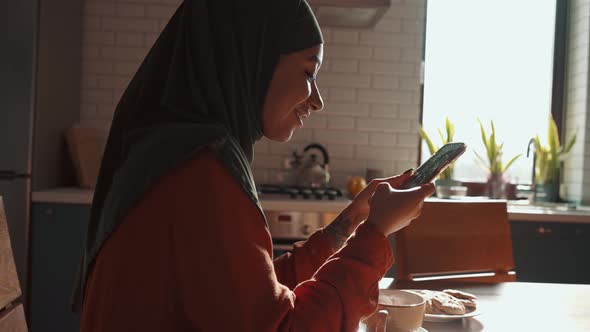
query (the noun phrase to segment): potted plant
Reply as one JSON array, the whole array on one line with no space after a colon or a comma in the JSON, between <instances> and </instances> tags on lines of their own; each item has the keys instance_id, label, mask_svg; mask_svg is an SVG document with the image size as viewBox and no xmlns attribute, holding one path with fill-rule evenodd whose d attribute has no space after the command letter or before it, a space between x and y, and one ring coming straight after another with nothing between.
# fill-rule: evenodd
<instances>
[{"instance_id":1,"label":"potted plant","mask_svg":"<svg viewBox=\"0 0 590 332\"><path fill-rule=\"evenodd\" d=\"M454 166L450 165L439 175L436 181L437 185L454 186L460 185L460 182L453 179ZM437 130L442 142L442 145L452 142L454 137L455 129L454 125L447 116L445 119L445 133L444 135L440 128L437 128ZM437 152L440 147L435 145L430 137L423 128L421 125L419 128L419 135L426 143L430 153L432 155Z\"/></svg>"},{"instance_id":2,"label":"potted plant","mask_svg":"<svg viewBox=\"0 0 590 332\"><path fill-rule=\"evenodd\" d=\"M577 134L574 134L564 146L561 145L556 124L552 116L550 116L549 120L548 137L547 135L548 145L542 145L538 133L535 138L535 155L536 159L535 176L535 201L556 202L559 200L559 178L561 165L575 143Z\"/></svg>"},{"instance_id":3,"label":"potted plant","mask_svg":"<svg viewBox=\"0 0 590 332\"><path fill-rule=\"evenodd\" d=\"M502 160L503 155L503 151L502 151L504 143L499 144L496 140L496 133L493 121L490 121L491 125L491 134L488 136L482 122L478 119L480 125L481 135L486 151L486 158L483 157L475 151L474 151L477 157L484 165L488 171L487 187L488 193L488 197L493 198L505 198L506 194L506 181L504 174L507 170L522 154L518 154L511 158L505 165Z\"/></svg>"}]
</instances>

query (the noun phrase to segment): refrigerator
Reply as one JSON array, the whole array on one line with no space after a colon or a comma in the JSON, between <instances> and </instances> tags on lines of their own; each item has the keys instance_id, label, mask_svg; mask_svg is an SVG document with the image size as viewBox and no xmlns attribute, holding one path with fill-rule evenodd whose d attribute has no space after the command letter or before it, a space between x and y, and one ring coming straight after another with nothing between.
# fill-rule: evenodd
<instances>
[{"instance_id":1,"label":"refrigerator","mask_svg":"<svg viewBox=\"0 0 590 332\"><path fill-rule=\"evenodd\" d=\"M31 179L35 88L37 31L37 1L27 0L0 1L0 41L3 46L0 55L0 192L5 208L9 233L24 301L26 297L27 275L27 257L31 188Z\"/></svg>"}]
</instances>

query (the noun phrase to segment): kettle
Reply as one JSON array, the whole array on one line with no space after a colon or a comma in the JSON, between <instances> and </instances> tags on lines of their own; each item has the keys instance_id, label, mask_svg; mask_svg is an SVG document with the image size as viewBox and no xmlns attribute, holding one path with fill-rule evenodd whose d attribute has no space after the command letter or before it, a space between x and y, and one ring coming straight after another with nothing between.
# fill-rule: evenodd
<instances>
[{"instance_id":1,"label":"kettle","mask_svg":"<svg viewBox=\"0 0 590 332\"><path fill-rule=\"evenodd\" d=\"M321 154L323 159L322 163L318 162L316 154L310 153L309 159L303 162L298 170L296 180L298 186L312 187L317 188L326 186L329 182L330 178L329 167L329 156L325 147L317 143L313 143L306 146L303 150L304 154L311 150L318 150Z\"/></svg>"}]
</instances>

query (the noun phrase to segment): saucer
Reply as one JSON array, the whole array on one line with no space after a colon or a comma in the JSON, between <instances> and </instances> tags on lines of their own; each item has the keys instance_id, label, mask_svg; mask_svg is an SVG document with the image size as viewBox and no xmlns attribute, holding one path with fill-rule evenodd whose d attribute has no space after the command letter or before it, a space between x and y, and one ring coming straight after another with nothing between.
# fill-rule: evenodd
<instances>
[{"instance_id":1,"label":"saucer","mask_svg":"<svg viewBox=\"0 0 590 332\"><path fill-rule=\"evenodd\" d=\"M424 328L425 327L420 327L417 329L413 331L416 332L427 332L429 331ZM358 332L362 332L366 331L363 327L359 328Z\"/></svg>"}]
</instances>

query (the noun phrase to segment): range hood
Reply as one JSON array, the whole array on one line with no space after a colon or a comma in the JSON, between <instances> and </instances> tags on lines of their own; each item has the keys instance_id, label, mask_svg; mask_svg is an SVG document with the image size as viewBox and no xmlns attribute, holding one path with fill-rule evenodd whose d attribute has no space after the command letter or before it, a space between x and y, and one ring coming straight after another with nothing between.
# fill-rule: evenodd
<instances>
[{"instance_id":1,"label":"range hood","mask_svg":"<svg viewBox=\"0 0 590 332\"><path fill-rule=\"evenodd\" d=\"M374 27L379 20L390 6L391 0L307 0L312 8L321 26L332 27L370 28Z\"/></svg>"}]
</instances>

